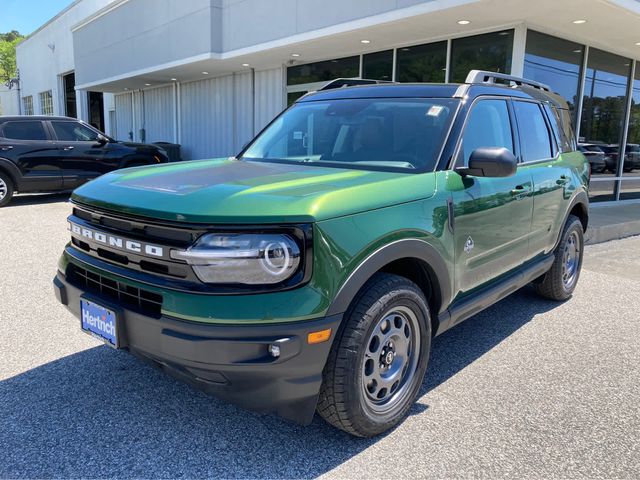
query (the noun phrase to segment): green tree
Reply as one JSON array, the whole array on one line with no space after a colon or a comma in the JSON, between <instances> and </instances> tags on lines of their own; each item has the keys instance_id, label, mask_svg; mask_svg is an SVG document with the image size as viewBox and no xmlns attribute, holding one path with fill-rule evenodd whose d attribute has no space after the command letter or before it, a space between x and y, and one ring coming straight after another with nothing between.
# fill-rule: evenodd
<instances>
[{"instance_id":1,"label":"green tree","mask_svg":"<svg viewBox=\"0 0 640 480\"><path fill-rule=\"evenodd\" d=\"M16 45L25 38L15 30L8 33L0 34L0 83L6 83L16 76Z\"/></svg>"}]
</instances>

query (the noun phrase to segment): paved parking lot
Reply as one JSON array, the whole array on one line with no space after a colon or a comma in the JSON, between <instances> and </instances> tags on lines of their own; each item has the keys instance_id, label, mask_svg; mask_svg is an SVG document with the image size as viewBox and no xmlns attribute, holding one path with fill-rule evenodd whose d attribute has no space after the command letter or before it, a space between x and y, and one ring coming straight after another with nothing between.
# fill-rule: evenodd
<instances>
[{"instance_id":1,"label":"paved parking lot","mask_svg":"<svg viewBox=\"0 0 640 480\"><path fill-rule=\"evenodd\" d=\"M79 322L54 300L51 285L58 256L67 240L64 220L69 211L65 196L18 197L13 205L0 211L0 477L290 477L397 478L420 477L639 478L640 466L640 237L588 247L583 275L574 298L563 304L542 301L528 287L435 340L429 371L420 398L407 421L387 436L370 440L355 439L330 428L317 418L307 429L283 422L274 417L246 412L205 395L79 332Z\"/></svg>"}]
</instances>

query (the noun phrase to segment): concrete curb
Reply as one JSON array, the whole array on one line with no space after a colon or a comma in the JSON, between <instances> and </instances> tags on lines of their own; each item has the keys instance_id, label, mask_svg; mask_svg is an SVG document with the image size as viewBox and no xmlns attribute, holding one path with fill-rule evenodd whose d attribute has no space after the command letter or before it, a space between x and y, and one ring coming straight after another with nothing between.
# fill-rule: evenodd
<instances>
[{"instance_id":1,"label":"concrete curb","mask_svg":"<svg viewBox=\"0 0 640 480\"><path fill-rule=\"evenodd\" d=\"M604 225L590 225L587 230L585 236L585 244L591 245L624 238L637 235L640 235L640 220L634 220L620 223Z\"/></svg>"}]
</instances>

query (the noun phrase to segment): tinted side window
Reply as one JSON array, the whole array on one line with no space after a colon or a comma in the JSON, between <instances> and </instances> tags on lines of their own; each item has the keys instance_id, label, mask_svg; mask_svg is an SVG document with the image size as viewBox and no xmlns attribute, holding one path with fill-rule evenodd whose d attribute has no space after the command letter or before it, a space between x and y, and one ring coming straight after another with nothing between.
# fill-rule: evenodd
<instances>
[{"instance_id":1,"label":"tinted side window","mask_svg":"<svg viewBox=\"0 0 640 480\"><path fill-rule=\"evenodd\" d=\"M468 161L471 154L475 149L482 147L504 147L514 153L513 138L508 109L507 102L503 100L481 100L473 107L469 115L463 136L462 143L461 156L458 160L458 166L468 165Z\"/></svg>"},{"instance_id":2,"label":"tinted side window","mask_svg":"<svg viewBox=\"0 0 640 480\"><path fill-rule=\"evenodd\" d=\"M553 157L550 134L539 104L528 102L515 101L513 103L520 134L522 157L522 161L527 162L546 159Z\"/></svg>"},{"instance_id":3,"label":"tinted side window","mask_svg":"<svg viewBox=\"0 0 640 480\"><path fill-rule=\"evenodd\" d=\"M42 122L38 121L7 121L2 126L1 132L3 137L16 140L47 140L47 136L44 129Z\"/></svg>"},{"instance_id":4,"label":"tinted side window","mask_svg":"<svg viewBox=\"0 0 640 480\"><path fill-rule=\"evenodd\" d=\"M569 144L569 151L575 151L577 147L577 144L573 127L573 120L570 111L566 109L558 109L553 106L553 110L560 119L560 124Z\"/></svg>"},{"instance_id":5,"label":"tinted side window","mask_svg":"<svg viewBox=\"0 0 640 480\"><path fill-rule=\"evenodd\" d=\"M562 153L570 152L575 149L572 140L573 133L569 124L568 131L564 129L568 127L563 126L563 120L556 108L545 104L544 108L547 113L547 116L551 124L555 139L559 148Z\"/></svg>"},{"instance_id":6,"label":"tinted side window","mask_svg":"<svg viewBox=\"0 0 640 480\"><path fill-rule=\"evenodd\" d=\"M98 135L96 132L85 126L80 123L67 121L52 121L51 123L58 139L62 141L93 141L97 139Z\"/></svg>"}]
</instances>

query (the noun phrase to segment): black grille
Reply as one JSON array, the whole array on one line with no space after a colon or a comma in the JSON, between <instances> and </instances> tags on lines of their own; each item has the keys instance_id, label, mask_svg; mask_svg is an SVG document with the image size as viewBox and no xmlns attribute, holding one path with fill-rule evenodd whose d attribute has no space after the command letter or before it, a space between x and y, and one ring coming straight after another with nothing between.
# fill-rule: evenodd
<instances>
[{"instance_id":1,"label":"black grille","mask_svg":"<svg viewBox=\"0 0 640 480\"><path fill-rule=\"evenodd\" d=\"M73 285L86 291L94 294L129 309L151 317L159 318L161 314L162 302L163 300L161 295L116 281L107 278L74 265L70 265L67 271L67 280Z\"/></svg>"}]
</instances>

